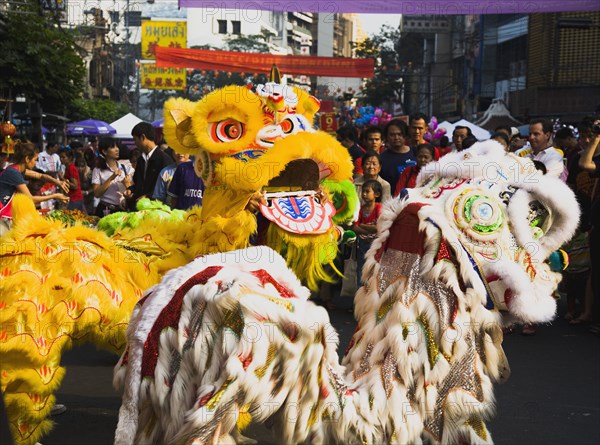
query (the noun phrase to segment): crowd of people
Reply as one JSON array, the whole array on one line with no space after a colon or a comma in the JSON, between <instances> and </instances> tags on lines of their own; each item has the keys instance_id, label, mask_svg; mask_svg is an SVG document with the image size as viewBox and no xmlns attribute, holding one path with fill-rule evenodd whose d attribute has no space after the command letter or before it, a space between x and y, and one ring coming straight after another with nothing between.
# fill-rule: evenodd
<instances>
[{"instance_id":1,"label":"crowd of people","mask_svg":"<svg viewBox=\"0 0 600 445\"><path fill-rule=\"evenodd\" d=\"M194 158L176 153L163 141L155 143L155 127L142 121L131 130L136 149L126 150L115 138L103 137L86 145L74 140L64 147L49 142L39 154L36 145L30 142L16 142L14 155L4 161L0 175L1 232L10 229L12 196L16 193L30 195L42 213L57 208L75 210L101 217L120 211L135 211L137 201L145 197L158 200L174 208L185 210L202 202L204 184L194 171ZM566 270L561 290L566 296L568 304L566 318L573 324L593 322L592 329L599 332L600 300L594 298L599 289L598 276L591 273L594 266L598 267L598 219L600 215L598 177L600 134L600 119L586 116L576 128L562 127L555 132L551 120L535 118L529 122L529 138L522 138L515 127L498 126L490 138L518 156L529 157L544 174L553 175L568 183L577 196L583 214L577 235L565 248L573 259ZM450 138L444 136L438 140L427 140L429 118L422 113L413 113L408 120L393 119L383 128L372 126L360 131L350 124L337 130L337 139L348 151L354 164L354 183L361 205L358 218L348 229L356 232L357 240L354 246L344 252L343 257L356 259L355 286L361 285L361 271L365 255L376 234L376 224L381 211L381 203L393 197L401 196L404 190L415 187L419 172L425 165L450 153L467 149L478 141L468 126L456 126ZM521 333L534 336L535 326L525 325ZM332 303L330 290L320 294L327 303Z\"/></svg>"},{"instance_id":2,"label":"crowd of people","mask_svg":"<svg viewBox=\"0 0 600 445\"><path fill-rule=\"evenodd\" d=\"M534 119L529 122L529 137L522 137L516 127L498 126L489 138L501 144L507 152L531 159L538 170L557 177L566 182L576 194L582 213L579 230L573 240L564 247L572 260L565 272L560 291L567 298L567 311L565 318L572 324L591 323L591 330L596 333L600 332L600 300L597 296L600 289L599 276L591 273L594 267L598 270L600 212L598 179L600 162L600 118L591 116L583 119L576 128L564 126L555 131L550 119ZM446 135L437 140L427 140L426 135L430 133L427 116L421 112L409 116L408 123L400 119L393 119L383 128L373 126L360 130L349 124L337 130L337 140L348 149L354 163L354 183L361 202L361 208L358 219L350 228L357 233L357 243L343 254L346 260L356 258L356 276L357 287L361 282L361 268L376 226L381 207L380 203L403 194L403 190L415 187L418 174L425 165L450 153L467 149L478 141L468 126L455 126L450 139ZM524 325L522 335L535 335L537 329L532 325ZM326 305L331 306L331 290L320 295ZM504 333L513 332L508 327Z\"/></svg>"},{"instance_id":3,"label":"crowd of people","mask_svg":"<svg viewBox=\"0 0 600 445\"><path fill-rule=\"evenodd\" d=\"M136 202L145 197L158 200L174 208L185 210L193 206L201 206L204 187L202 180L194 173L194 160L187 155L176 154L164 141L155 142L155 128L150 124L142 121L131 130L135 148L130 150L121 144L119 140L109 137L94 139L87 144L74 140L63 146L53 142L47 144L39 154L36 144L26 141L17 141L14 146L14 154L4 158L0 176L0 197L2 232L11 227L11 201L15 193L22 193L32 197L40 212L46 213L56 209L77 210L83 213L100 217L120 211L136 211Z\"/></svg>"}]
</instances>

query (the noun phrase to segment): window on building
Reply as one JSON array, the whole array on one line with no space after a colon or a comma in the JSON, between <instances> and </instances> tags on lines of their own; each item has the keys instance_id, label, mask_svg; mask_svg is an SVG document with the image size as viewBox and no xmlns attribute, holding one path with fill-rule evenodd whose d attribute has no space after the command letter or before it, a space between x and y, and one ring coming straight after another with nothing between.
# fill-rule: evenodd
<instances>
[{"instance_id":1,"label":"window on building","mask_svg":"<svg viewBox=\"0 0 600 445\"><path fill-rule=\"evenodd\" d=\"M232 21L232 26L233 28L232 33L237 35L241 34L241 22L239 21Z\"/></svg>"},{"instance_id":2,"label":"window on building","mask_svg":"<svg viewBox=\"0 0 600 445\"><path fill-rule=\"evenodd\" d=\"M227 21L225 20L217 20L218 24L218 33L221 34L227 34Z\"/></svg>"}]
</instances>

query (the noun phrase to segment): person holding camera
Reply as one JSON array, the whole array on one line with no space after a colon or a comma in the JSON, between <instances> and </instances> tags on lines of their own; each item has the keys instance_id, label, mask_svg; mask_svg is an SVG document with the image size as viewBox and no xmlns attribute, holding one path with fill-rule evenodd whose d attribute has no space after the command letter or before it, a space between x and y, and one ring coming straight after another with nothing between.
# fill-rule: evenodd
<instances>
[{"instance_id":1,"label":"person holding camera","mask_svg":"<svg viewBox=\"0 0 600 445\"><path fill-rule=\"evenodd\" d=\"M111 137L103 137L99 143L99 148L100 156L98 160L98 166L92 171L92 181L93 193L96 198L100 199L94 215L101 218L110 214L126 210L125 202L127 198L131 197L131 191L127 189L131 186L131 178L133 174L133 169L124 164L118 162L119 158L119 148L116 140Z\"/></svg>"},{"instance_id":2,"label":"person holding camera","mask_svg":"<svg viewBox=\"0 0 600 445\"><path fill-rule=\"evenodd\" d=\"M578 165L581 169L588 172L593 180L593 184L591 192L591 204L589 214L589 244L591 268L591 285L592 297L590 302L591 310L592 325L590 331L600 335L600 275L598 272L600 268L600 188L599 184L600 172L600 119L596 119L591 127L590 135L588 144L585 150L581 153Z\"/></svg>"}]
</instances>

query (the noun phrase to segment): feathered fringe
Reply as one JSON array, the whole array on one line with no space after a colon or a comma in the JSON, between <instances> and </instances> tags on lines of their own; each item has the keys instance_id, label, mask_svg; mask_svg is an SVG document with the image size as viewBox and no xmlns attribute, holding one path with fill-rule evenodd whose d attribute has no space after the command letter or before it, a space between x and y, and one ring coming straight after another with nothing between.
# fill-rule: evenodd
<instances>
[{"instance_id":1,"label":"feathered fringe","mask_svg":"<svg viewBox=\"0 0 600 445\"><path fill-rule=\"evenodd\" d=\"M63 352L79 343L90 341L101 347L117 353L122 351L125 345L125 329L133 307L141 295L141 290L157 282L159 278L156 268L149 262L138 257L133 260L128 251L119 248L102 232L82 226L64 227L59 222L47 220L38 215L29 198L23 195L16 195L13 204L14 225L12 230L2 237L2 261L0 287L1 302L0 325L7 328L0 333L0 382L3 389L14 438L19 443L35 443L52 425L46 419L54 400L51 395L59 386L66 372L59 363Z\"/></svg>"},{"instance_id":2,"label":"feathered fringe","mask_svg":"<svg viewBox=\"0 0 600 445\"><path fill-rule=\"evenodd\" d=\"M337 231L332 229L328 233L317 235L299 235L285 231L274 224L270 224L267 234L267 244L286 258L286 263L310 289L314 291L318 290L320 281L335 282L335 277L326 270L325 265L332 264L338 253Z\"/></svg>"}]
</instances>

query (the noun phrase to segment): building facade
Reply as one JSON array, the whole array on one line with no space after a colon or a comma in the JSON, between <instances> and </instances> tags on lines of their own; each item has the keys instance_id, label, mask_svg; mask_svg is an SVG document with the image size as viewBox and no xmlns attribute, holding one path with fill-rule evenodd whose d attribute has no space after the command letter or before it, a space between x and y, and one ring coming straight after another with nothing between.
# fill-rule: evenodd
<instances>
[{"instance_id":1,"label":"building facade","mask_svg":"<svg viewBox=\"0 0 600 445\"><path fill-rule=\"evenodd\" d=\"M405 96L407 112L420 111L450 120L462 117L473 121L479 118L495 99L501 99L517 119L525 122L534 117L562 117L563 121L575 122L585 115L600 110L600 12L480 15L447 16L448 25L443 29L434 21L427 25L424 18L406 16L403 20L403 32L418 32L422 36L423 64L407 77ZM444 20L440 16L436 21Z\"/></svg>"}]
</instances>

